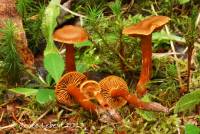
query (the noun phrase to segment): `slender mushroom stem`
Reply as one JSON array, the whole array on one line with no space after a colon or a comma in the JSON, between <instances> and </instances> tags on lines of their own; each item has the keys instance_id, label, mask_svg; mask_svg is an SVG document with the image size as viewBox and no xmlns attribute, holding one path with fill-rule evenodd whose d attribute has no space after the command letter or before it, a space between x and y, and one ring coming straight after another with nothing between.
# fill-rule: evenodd
<instances>
[{"instance_id":1,"label":"slender mushroom stem","mask_svg":"<svg viewBox=\"0 0 200 134\"><path fill-rule=\"evenodd\" d=\"M74 71L76 71L75 60L75 49L73 44L67 44L66 46L65 44L66 52L66 58L65 56L66 61L65 59L66 64L65 67L66 65L65 70L65 71L69 72Z\"/></svg>"},{"instance_id":2,"label":"slender mushroom stem","mask_svg":"<svg viewBox=\"0 0 200 134\"><path fill-rule=\"evenodd\" d=\"M165 107L158 103L154 102L145 102L139 99L136 95L131 95L131 94L127 96L126 99L129 104L131 104L137 108L146 110L150 110L159 112L163 112L168 113L169 111L170 110L166 107Z\"/></svg>"},{"instance_id":3,"label":"slender mushroom stem","mask_svg":"<svg viewBox=\"0 0 200 134\"><path fill-rule=\"evenodd\" d=\"M79 88L77 88L77 87L73 85L69 85L67 89L68 93L72 96L73 96L76 101L85 109L87 110L95 113L97 108L97 106L91 102L80 92Z\"/></svg>"},{"instance_id":4,"label":"slender mushroom stem","mask_svg":"<svg viewBox=\"0 0 200 134\"><path fill-rule=\"evenodd\" d=\"M152 102L145 102L141 100L135 95L129 93L128 91L123 89L118 89L120 90L112 90L111 92L111 96L114 97L122 97L126 100L127 100L128 103L136 107L137 108L146 110L159 111L164 112L168 112L168 108L165 107L158 103Z\"/></svg>"},{"instance_id":5,"label":"slender mushroom stem","mask_svg":"<svg viewBox=\"0 0 200 134\"><path fill-rule=\"evenodd\" d=\"M152 34L149 35L145 36L142 36L141 38L141 42L142 58L142 67L140 75L139 81L137 85L136 90L139 96L143 96L147 91L147 90L145 86L150 79L152 70L152 42L151 44L152 38Z\"/></svg>"}]
</instances>

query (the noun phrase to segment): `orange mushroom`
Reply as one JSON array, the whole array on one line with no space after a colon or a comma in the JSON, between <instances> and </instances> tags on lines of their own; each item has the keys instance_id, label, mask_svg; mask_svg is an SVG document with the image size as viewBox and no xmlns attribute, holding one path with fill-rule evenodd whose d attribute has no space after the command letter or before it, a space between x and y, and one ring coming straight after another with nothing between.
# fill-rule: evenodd
<instances>
[{"instance_id":1,"label":"orange mushroom","mask_svg":"<svg viewBox=\"0 0 200 134\"><path fill-rule=\"evenodd\" d=\"M98 90L100 90L100 87L97 82L93 81L86 81L86 76L78 72L71 72L67 73L61 78L57 84L55 89L56 95L56 97L59 103L66 104L64 105L70 106L74 105L77 102L85 109L94 113L98 114L102 114L106 116L106 118L110 118L110 115L114 120L119 121L121 121L121 118L119 114L113 109L108 108L104 109L106 107L101 107L94 104L90 101L90 99L93 95L100 100L101 100L100 103L102 106L106 106L102 103L104 102L101 96L100 98L98 94ZM89 88L91 90L85 91L85 90ZM79 88L81 85L81 87L82 93ZM93 89L94 91L94 92L92 91ZM96 89L97 93L95 91ZM85 80L85 84L84 82Z\"/></svg>"},{"instance_id":2,"label":"orange mushroom","mask_svg":"<svg viewBox=\"0 0 200 134\"><path fill-rule=\"evenodd\" d=\"M67 70L67 72L74 71L76 71L75 60L75 49L73 44L80 42L82 42L88 40L88 35L84 29L82 27L70 25L67 25L61 28L56 30L53 35L54 40L65 44L66 52L65 60L66 64L65 70Z\"/></svg>"},{"instance_id":3,"label":"orange mushroom","mask_svg":"<svg viewBox=\"0 0 200 134\"><path fill-rule=\"evenodd\" d=\"M68 106L72 106L73 105L77 102L85 109L94 112L96 112L96 105L92 103L81 93L79 88L78 88L82 82L83 82L87 79L86 76L78 72L68 72L70 73L66 73L59 81L56 85L55 91L58 102L64 104Z\"/></svg>"},{"instance_id":4,"label":"orange mushroom","mask_svg":"<svg viewBox=\"0 0 200 134\"><path fill-rule=\"evenodd\" d=\"M87 80L86 76L78 72L69 72L62 76L62 77L58 82L56 85L55 90L56 95L58 102L66 105L71 106L75 104L76 103L75 101L68 91L67 88L70 85L76 85L74 86L79 87L81 83L85 81L86 80Z\"/></svg>"},{"instance_id":5,"label":"orange mushroom","mask_svg":"<svg viewBox=\"0 0 200 134\"><path fill-rule=\"evenodd\" d=\"M163 106L158 103L152 102L144 102L140 100L137 96L129 93L128 91L128 87L125 81L121 78L120 77L111 75L101 80L99 83L101 87L101 93L106 101L108 102L109 106L116 108L119 108L126 104L127 101L130 105L131 104L137 108L148 110L158 111L167 112L168 112L168 108L167 108Z\"/></svg>"},{"instance_id":6,"label":"orange mushroom","mask_svg":"<svg viewBox=\"0 0 200 134\"><path fill-rule=\"evenodd\" d=\"M123 29L123 34L132 36L133 37L140 37L141 39L142 60L142 67L140 75L139 81L136 88L138 95L140 96L144 95L147 91L145 86L148 81L150 80L152 69L152 32L153 32L162 28L165 24L169 22L170 18L165 16L152 16L146 19L145 19L137 24L134 25Z\"/></svg>"},{"instance_id":7,"label":"orange mushroom","mask_svg":"<svg viewBox=\"0 0 200 134\"><path fill-rule=\"evenodd\" d=\"M88 80L84 82L80 85L80 89L81 93L83 93L85 97L89 99L90 100L92 99L96 99L98 101L101 106L106 107L108 106L100 92L101 91L101 87L100 87L99 83L93 80Z\"/></svg>"},{"instance_id":8,"label":"orange mushroom","mask_svg":"<svg viewBox=\"0 0 200 134\"><path fill-rule=\"evenodd\" d=\"M126 99L122 96L121 95L121 90L118 89L123 89L123 93L124 91L127 96L126 92L128 92L128 87L126 83L122 78L112 75L110 76L109 76L101 80L99 83L101 87L101 93L105 100L106 100L110 107L115 108L120 108L126 104L127 103ZM119 95L116 97L114 97L111 95L113 91L113 94L118 94L117 91L119 91Z\"/></svg>"}]
</instances>

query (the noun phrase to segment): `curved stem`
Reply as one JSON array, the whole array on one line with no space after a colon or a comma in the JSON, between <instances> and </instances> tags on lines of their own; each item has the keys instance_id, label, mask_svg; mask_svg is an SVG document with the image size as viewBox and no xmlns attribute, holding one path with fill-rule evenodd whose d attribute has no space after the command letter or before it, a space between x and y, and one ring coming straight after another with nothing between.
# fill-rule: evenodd
<instances>
[{"instance_id":1,"label":"curved stem","mask_svg":"<svg viewBox=\"0 0 200 134\"><path fill-rule=\"evenodd\" d=\"M159 111L168 113L167 112L169 111L167 107L165 107L158 103L152 102L145 102L140 99L135 95L133 95L129 94L128 90L120 89L118 90L112 90L111 92L111 96L114 97L122 97L127 100L127 102L137 108L146 110Z\"/></svg>"},{"instance_id":2,"label":"curved stem","mask_svg":"<svg viewBox=\"0 0 200 134\"><path fill-rule=\"evenodd\" d=\"M149 36L143 36L141 40L142 57L142 67L140 75L139 81L137 85L136 90L139 96L143 96L147 91L147 90L145 86L150 79L152 70L152 42L151 44L152 39L152 35L147 35Z\"/></svg>"},{"instance_id":3,"label":"curved stem","mask_svg":"<svg viewBox=\"0 0 200 134\"><path fill-rule=\"evenodd\" d=\"M77 86L71 85L70 85L67 90L70 95L73 96L76 101L85 109L92 112L97 112L95 111L97 108L97 106L91 102L80 92L79 88L75 87Z\"/></svg>"},{"instance_id":4,"label":"curved stem","mask_svg":"<svg viewBox=\"0 0 200 134\"><path fill-rule=\"evenodd\" d=\"M75 60L75 49L73 44L67 44L65 45L66 51L66 55L65 60L66 64L65 67L65 71L69 72L72 71L76 71Z\"/></svg>"},{"instance_id":5,"label":"curved stem","mask_svg":"<svg viewBox=\"0 0 200 134\"><path fill-rule=\"evenodd\" d=\"M141 100L135 95L128 95L126 98L127 102L130 104L131 104L137 108L147 110L157 111L160 112L165 112L165 113L169 112L169 109L168 108L161 105L161 104L154 102L145 102Z\"/></svg>"}]
</instances>

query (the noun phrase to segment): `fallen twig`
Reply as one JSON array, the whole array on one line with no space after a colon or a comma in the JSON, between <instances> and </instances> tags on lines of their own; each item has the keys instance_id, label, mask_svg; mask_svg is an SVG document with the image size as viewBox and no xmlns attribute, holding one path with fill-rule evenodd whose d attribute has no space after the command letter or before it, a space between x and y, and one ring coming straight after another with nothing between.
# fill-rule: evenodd
<instances>
[{"instance_id":1,"label":"fallen twig","mask_svg":"<svg viewBox=\"0 0 200 134\"><path fill-rule=\"evenodd\" d=\"M3 111L0 117L0 123L2 120L5 112Z\"/></svg>"},{"instance_id":2,"label":"fallen twig","mask_svg":"<svg viewBox=\"0 0 200 134\"><path fill-rule=\"evenodd\" d=\"M49 109L46 111L38 118L29 126L29 129L33 127L34 127L35 124L47 114L51 109Z\"/></svg>"},{"instance_id":3,"label":"fallen twig","mask_svg":"<svg viewBox=\"0 0 200 134\"><path fill-rule=\"evenodd\" d=\"M5 129L13 128L18 125L16 124L18 123L14 123L12 124L11 124L7 126L0 127L0 131L4 130Z\"/></svg>"}]
</instances>

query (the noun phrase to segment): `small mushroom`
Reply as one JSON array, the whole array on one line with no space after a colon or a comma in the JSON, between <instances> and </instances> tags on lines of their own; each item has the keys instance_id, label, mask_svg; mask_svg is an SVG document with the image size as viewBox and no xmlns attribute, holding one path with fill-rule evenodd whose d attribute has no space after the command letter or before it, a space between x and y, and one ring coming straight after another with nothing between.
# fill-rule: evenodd
<instances>
[{"instance_id":1,"label":"small mushroom","mask_svg":"<svg viewBox=\"0 0 200 134\"><path fill-rule=\"evenodd\" d=\"M78 72L68 72L70 73L66 73L59 81L56 86L55 93L56 91L56 97L58 101L59 102L68 106L72 106L73 105L77 102L85 109L92 112L96 112L97 108L96 105L91 102L81 93L79 88L81 84L82 83L87 80L86 76Z\"/></svg>"},{"instance_id":2,"label":"small mushroom","mask_svg":"<svg viewBox=\"0 0 200 134\"><path fill-rule=\"evenodd\" d=\"M128 87L126 83L122 78L112 75L107 77L106 77L99 82L99 83L101 87L101 93L104 98L107 102L110 107L115 108L120 108L126 104L127 102L125 98L121 96L121 89L123 89L123 92L128 92ZM116 96L118 97L113 97L111 94L113 93L111 92L115 92L112 94L120 94L118 95ZM120 92L117 92L118 91Z\"/></svg>"},{"instance_id":3,"label":"small mushroom","mask_svg":"<svg viewBox=\"0 0 200 134\"><path fill-rule=\"evenodd\" d=\"M101 106L106 107L108 106L100 92L101 91L101 87L100 87L99 83L93 80L88 80L84 82L80 85L80 90L84 95L84 96L90 100L92 99L96 99L99 103Z\"/></svg>"},{"instance_id":4,"label":"small mushroom","mask_svg":"<svg viewBox=\"0 0 200 134\"><path fill-rule=\"evenodd\" d=\"M148 110L158 111L167 112L168 112L168 108L165 107L158 103L152 102L144 102L141 100L135 95L128 92L128 87L125 81L121 78L117 76L108 76L100 81L99 83L101 87L101 93L106 101L107 101L110 106L115 108L119 108L126 104L126 102L127 102L132 105L136 107L137 108Z\"/></svg>"},{"instance_id":5,"label":"small mushroom","mask_svg":"<svg viewBox=\"0 0 200 134\"><path fill-rule=\"evenodd\" d=\"M78 72L69 72L62 76L62 77L58 82L56 85L55 91L58 102L66 105L71 106L75 104L76 103L72 96L71 95L68 90L67 91L69 85L73 85L77 87L79 87L81 83L87 80L86 76Z\"/></svg>"},{"instance_id":6,"label":"small mushroom","mask_svg":"<svg viewBox=\"0 0 200 134\"><path fill-rule=\"evenodd\" d=\"M70 25L67 25L63 27L59 29L58 29L54 32L53 37L55 41L60 42L65 44L66 52L65 60L66 64L65 70L67 70L67 72L74 71L76 71L75 60L75 51L74 44L79 42L83 42L87 40L88 40L88 35L87 33L82 27Z\"/></svg>"},{"instance_id":7,"label":"small mushroom","mask_svg":"<svg viewBox=\"0 0 200 134\"><path fill-rule=\"evenodd\" d=\"M131 26L123 29L123 34L132 36L133 37L140 37L141 39L142 60L142 67L140 75L139 81L136 88L138 95L140 96L144 95L147 91L146 86L145 88L146 83L150 80L152 69L152 32L153 32L162 28L165 24L169 22L170 18L165 16L152 16L146 19L145 19L137 24Z\"/></svg>"}]
</instances>

